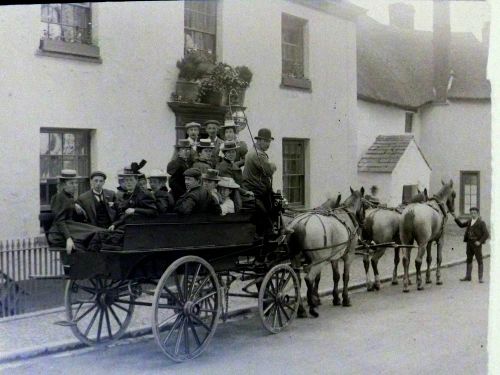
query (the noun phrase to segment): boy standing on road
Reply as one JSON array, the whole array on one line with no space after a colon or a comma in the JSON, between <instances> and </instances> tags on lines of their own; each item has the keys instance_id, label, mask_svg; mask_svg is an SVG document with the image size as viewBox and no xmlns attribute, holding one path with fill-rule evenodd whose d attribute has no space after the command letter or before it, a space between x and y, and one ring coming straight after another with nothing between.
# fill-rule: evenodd
<instances>
[{"instance_id":1,"label":"boy standing on road","mask_svg":"<svg viewBox=\"0 0 500 375\"><path fill-rule=\"evenodd\" d=\"M489 233L487 229L486 225L479 215L479 210L475 207L470 208L471 219L464 222L457 218L453 212L452 214L457 225L462 228L467 228L464 237L464 242L466 242L466 254L467 258L466 263L466 276L459 281L471 281L472 266L473 258L475 255L478 265L478 277L479 283L483 283L483 267L482 244L484 244L489 237Z\"/></svg>"}]
</instances>

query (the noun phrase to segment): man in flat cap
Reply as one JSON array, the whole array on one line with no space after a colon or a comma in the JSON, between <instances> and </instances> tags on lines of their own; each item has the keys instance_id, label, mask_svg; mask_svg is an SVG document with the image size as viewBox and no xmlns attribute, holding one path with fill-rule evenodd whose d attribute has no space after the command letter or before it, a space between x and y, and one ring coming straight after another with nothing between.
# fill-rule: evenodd
<instances>
[{"instance_id":1,"label":"man in flat cap","mask_svg":"<svg viewBox=\"0 0 500 375\"><path fill-rule=\"evenodd\" d=\"M184 172L190 167L189 162L191 146L187 139L182 139L178 141L176 147L177 152L175 158L168 163L167 168L167 172L170 176L169 183L170 189L170 192L176 202L186 191L184 176Z\"/></svg>"},{"instance_id":2,"label":"man in flat cap","mask_svg":"<svg viewBox=\"0 0 500 375\"><path fill-rule=\"evenodd\" d=\"M214 167L219 161L219 151L221 146L223 142L221 138L218 137L218 132L221 125L219 121L215 120L209 120L204 123L206 131L210 140L214 144L214 148L212 152L212 163Z\"/></svg>"},{"instance_id":3,"label":"man in flat cap","mask_svg":"<svg viewBox=\"0 0 500 375\"><path fill-rule=\"evenodd\" d=\"M476 207L471 207L470 212L471 218L464 222L457 218L453 212L452 214L454 220L459 227L466 229L464 236L464 242L466 242L466 274L464 278L460 279L460 281L471 281L471 277L474 255L478 264L478 279L479 283L483 283L483 264L482 245L486 242L489 237L489 233L486 225L479 215L479 209Z\"/></svg>"},{"instance_id":4,"label":"man in flat cap","mask_svg":"<svg viewBox=\"0 0 500 375\"><path fill-rule=\"evenodd\" d=\"M245 167L243 171L243 181L242 188L253 192L255 197L257 233L265 238L269 238L273 236L273 226L272 209L273 205L272 184L272 177L276 169L275 164L269 161L269 157L266 153L273 139L270 129L263 128L258 130L258 135L255 137L256 141L256 150L253 150L246 155L245 162Z\"/></svg>"},{"instance_id":5,"label":"man in flat cap","mask_svg":"<svg viewBox=\"0 0 500 375\"><path fill-rule=\"evenodd\" d=\"M216 202L214 198L201 184L201 172L195 168L190 168L184 172L186 189L187 187L187 192L177 201L174 209L178 214L185 215L193 213L211 213L220 215L221 211L220 205Z\"/></svg>"},{"instance_id":6,"label":"man in flat cap","mask_svg":"<svg viewBox=\"0 0 500 375\"><path fill-rule=\"evenodd\" d=\"M90 181L91 189L88 191L81 194L75 203L82 208L85 214L86 220L89 224L103 228L108 228L114 220L116 212L113 208L114 203L116 199L116 195L113 191L103 188L107 177L105 173L101 171L93 171L90 176Z\"/></svg>"},{"instance_id":7,"label":"man in flat cap","mask_svg":"<svg viewBox=\"0 0 500 375\"><path fill-rule=\"evenodd\" d=\"M198 157L198 151L199 137L201 126L198 122L190 122L185 124L185 128L187 139L191 147L190 160L191 164L195 162Z\"/></svg>"}]
</instances>

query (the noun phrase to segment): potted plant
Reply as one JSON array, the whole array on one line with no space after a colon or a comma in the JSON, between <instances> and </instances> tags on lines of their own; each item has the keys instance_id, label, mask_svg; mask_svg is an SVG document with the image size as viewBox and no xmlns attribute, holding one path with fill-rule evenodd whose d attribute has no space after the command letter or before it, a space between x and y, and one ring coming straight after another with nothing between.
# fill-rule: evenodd
<instances>
[{"instance_id":1,"label":"potted plant","mask_svg":"<svg viewBox=\"0 0 500 375\"><path fill-rule=\"evenodd\" d=\"M231 104L237 104L242 105L244 96L243 92L248 87L252 77L252 72L245 66L234 68L228 64L219 61L206 77L201 80L200 89L200 95L203 102L215 105L227 105L230 97L231 101Z\"/></svg>"},{"instance_id":2,"label":"potted plant","mask_svg":"<svg viewBox=\"0 0 500 375\"><path fill-rule=\"evenodd\" d=\"M178 60L176 65L179 70L178 79L176 83L176 91L175 96L177 100L191 102L196 101L199 95L200 79L206 75L213 67L213 65L205 55L195 50L189 50L181 60Z\"/></svg>"}]
</instances>

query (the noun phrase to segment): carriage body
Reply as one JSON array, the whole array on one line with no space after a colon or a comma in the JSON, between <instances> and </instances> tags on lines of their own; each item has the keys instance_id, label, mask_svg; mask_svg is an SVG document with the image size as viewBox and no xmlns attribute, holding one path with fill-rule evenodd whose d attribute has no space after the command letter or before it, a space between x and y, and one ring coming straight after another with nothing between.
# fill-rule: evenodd
<instances>
[{"instance_id":1,"label":"carriage body","mask_svg":"<svg viewBox=\"0 0 500 375\"><path fill-rule=\"evenodd\" d=\"M155 218L133 217L128 218L124 228L123 248L109 249L104 246L98 252L78 251L67 254L65 248L50 248L59 252L68 281L65 289L66 321L59 323L69 326L77 338L85 344L92 345L114 342L124 335L132 317L135 306L152 306L152 332L162 351L172 360L181 361L194 358L202 353L211 339L224 309L227 315L229 295L234 295L258 298L259 312L264 327L271 332L276 333L287 327L296 316L300 300L300 285L297 275L290 265L290 257L284 236L266 243L256 233L252 210L244 209L238 213L222 216L203 214L180 216L176 214L165 214ZM233 294L229 293L230 285L238 278L244 284L243 293ZM46 220L43 224L46 229L51 225Z\"/></svg>"}]
</instances>

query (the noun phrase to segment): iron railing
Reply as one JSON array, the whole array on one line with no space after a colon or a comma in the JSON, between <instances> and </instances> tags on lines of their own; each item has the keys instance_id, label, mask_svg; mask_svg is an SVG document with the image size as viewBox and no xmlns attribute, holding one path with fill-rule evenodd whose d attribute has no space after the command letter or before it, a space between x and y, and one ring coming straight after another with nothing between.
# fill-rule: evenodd
<instances>
[{"instance_id":1,"label":"iron railing","mask_svg":"<svg viewBox=\"0 0 500 375\"><path fill-rule=\"evenodd\" d=\"M0 241L0 318L51 308L63 305L63 279L36 279L37 276L50 276L55 277L64 275L62 264L59 259L59 252L50 252L45 239L29 239Z\"/></svg>"}]
</instances>

